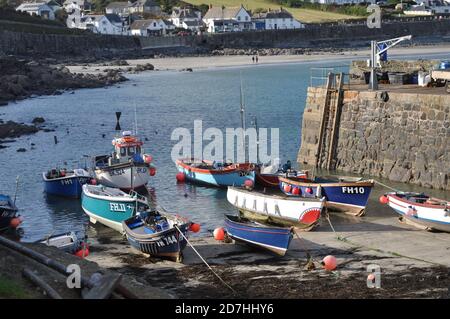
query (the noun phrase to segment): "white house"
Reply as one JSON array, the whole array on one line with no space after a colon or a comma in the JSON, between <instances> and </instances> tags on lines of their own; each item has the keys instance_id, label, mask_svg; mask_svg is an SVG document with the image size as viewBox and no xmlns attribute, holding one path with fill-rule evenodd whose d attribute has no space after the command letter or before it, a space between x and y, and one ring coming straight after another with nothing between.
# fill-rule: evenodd
<instances>
[{"instance_id":1,"label":"white house","mask_svg":"<svg viewBox=\"0 0 450 319\"><path fill-rule=\"evenodd\" d=\"M410 16L430 16L438 14L450 15L450 6L443 2L439 1L425 1L417 5L412 6L409 9L404 11L404 14Z\"/></svg>"},{"instance_id":2,"label":"white house","mask_svg":"<svg viewBox=\"0 0 450 319\"><path fill-rule=\"evenodd\" d=\"M313 3L326 4L334 4L338 5L351 4L368 3L372 3L373 4L377 2L379 0L312 0L309 2Z\"/></svg>"},{"instance_id":3,"label":"white house","mask_svg":"<svg viewBox=\"0 0 450 319\"><path fill-rule=\"evenodd\" d=\"M66 12L70 14L72 12L76 10L80 10L78 11L86 13L91 11L92 9L92 5L89 1L85 0L67 0L63 2L63 7L66 11Z\"/></svg>"},{"instance_id":4,"label":"white house","mask_svg":"<svg viewBox=\"0 0 450 319\"><path fill-rule=\"evenodd\" d=\"M270 10L267 12L257 14L253 16L253 20L260 21L264 23L264 29L268 30L287 29L298 29L303 28L306 26L300 22L293 17L291 13L281 8L282 9L276 10Z\"/></svg>"},{"instance_id":5,"label":"white house","mask_svg":"<svg viewBox=\"0 0 450 319\"><path fill-rule=\"evenodd\" d=\"M26 12L30 15L36 15L46 19L53 20L55 19L55 13L51 7L44 2L32 2L28 3L24 2L16 8L16 11Z\"/></svg>"},{"instance_id":6,"label":"white house","mask_svg":"<svg viewBox=\"0 0 450 319\"><path fill-rule=\"evenodd\" d=\"M203 27L203 23L201 17L201 12L197 10L194 10L190 8L186 8L174 7L171 14L170 21L178 28L182 28L187 29L193 31L199 31Z\"/></svg>"},{"instance_id":7,"label":"white house","mask_svg":"<svg viewBox=\"0 0 450 319\"><path fill-rule=\"evenodd\" d=\"M254 29L254 25L252 22L251 17L247 10L243 6L237 7L231 7L227 8L221 7L215 7L211 6L203 18L203 22L206 24L207 31L211 33L224 32L245 31Z\"/></svg>"},{"instance_id":8,"label":"white house","mask_svg":"<svg viewBox=\"0 0 450 319\"><path fill-rule=\"evenodd\" d=\"M129 14L130 12L129 8L131 4L130 2L112 2L108 4L105 9L106 14L115 14L121 16L125 16Z\"/></svg>"},{"instance_id":9,"label":"white house","mask_svg":"<svg viewBox=\"0 0 450 319\"><path fill-rule=\"evenodd\" d=\"M141 36L159 36L167 34L171 30L175 29L175 26L171 22L160 19L147 19L145 20L137 20L132 23L130 30L132 35Z\"/></svg>"},{"instance_id":10,"label":"white house","mask_svg":"<svg viewBox=\"0 0 450 319\"><path fill-rule=\"evenodd\" d=\"M108 14L104 15L85 15L81 17L79 28L86 29L90 30L95 33L115 35L126 35L129 33L124 26L122 20L118 15L112 14Z\"/></svg>"}]
</instances>

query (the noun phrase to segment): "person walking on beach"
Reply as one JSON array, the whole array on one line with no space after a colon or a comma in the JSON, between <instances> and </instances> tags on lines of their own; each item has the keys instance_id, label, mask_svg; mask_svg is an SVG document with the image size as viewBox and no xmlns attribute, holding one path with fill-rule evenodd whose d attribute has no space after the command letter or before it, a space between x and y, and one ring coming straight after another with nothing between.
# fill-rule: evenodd
<instances>
[{"instance_id":1,"label":"person walking on beach","mask_svg":"<svg viewBox=\"0 0 450 319\"><path fill-rule=\"evenodd\" d=\"M258 63L258 56L256 54L255 59L256 63Z\"/></svg>"},{"instance_id":2,"label":"person walking on beach","mask_svg":"<svg viewBox=\"0 0 450 319\"><path fill-rule=\"evenodd\" d=\"M252 63L255 63L255 58L256 57L252 56Z\"/></svg>"}]
</instances>

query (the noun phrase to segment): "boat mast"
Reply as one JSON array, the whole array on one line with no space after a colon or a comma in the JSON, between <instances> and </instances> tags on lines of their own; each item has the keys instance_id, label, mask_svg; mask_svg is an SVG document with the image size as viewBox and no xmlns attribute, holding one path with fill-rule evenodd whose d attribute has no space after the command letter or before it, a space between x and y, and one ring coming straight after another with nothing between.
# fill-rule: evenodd
<instances>
[{"instance_id":1,"label":"boat mast","mask_svg":"<svg viewBox=\"0 0 450 319\"><path fill-rule=\"evenodd\" d=\"M254 123L256 131L257 141L257 163L258 165L260 161L259 160L259 134L258 127L257 118L258 117L254 116Z\"/></svg>"},{"instance_id":2,"label":"boat mast","mask_svg":"<svg viewBox=\"0 0 450 319\"><path fill-rule=\"evenodd\" d=\"M17 195L19 183L19 176L20 178L19 174L16 178L16 187L14 196L14 200L13 202L14 206L15 206Z\"/></svg>"},{"instance_id":3,"label":"boat mast","mask_svg":"<svg viewBox=\"0 0 450 319\"><path fill-rule=\"evenodd\" d=\"M245 131L245 108L243 92L242 78L242 74L240 72L240 114L241 120L242 136L242 144L244 151L244 162L247 162L246 157L246 150Z\"/></svg>"}]
</instances>

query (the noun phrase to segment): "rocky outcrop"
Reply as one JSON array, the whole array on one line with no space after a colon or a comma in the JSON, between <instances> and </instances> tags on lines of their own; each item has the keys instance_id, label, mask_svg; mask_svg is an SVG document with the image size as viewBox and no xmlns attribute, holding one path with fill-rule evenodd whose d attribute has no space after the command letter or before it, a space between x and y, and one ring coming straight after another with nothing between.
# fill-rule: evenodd
<instances>
[{"instance_id":1,"label":"rocky outcrop","mask_svg":"<svg viewBox=\"0 0 450 319\"><path fill-rule=\"evenodd\" d=\"M0 120L0 139L11 138L16 138L25 135L33 134L39 131L39 130L40 129L33 125L29 125L21 123L17 123L12 121L2 122L4 121Z\"/></svg>"},{"instance_id":2,"label":"rocky outcrop","mask_svg":"<svg viewBox=\"0 0 450 319\"><path fill-rule=\"evenodd\" d=\"M0 105L4 105L9 101L24 99L33 95L46 95L57 94L62 91L83 88L89 88L102 87L126 80L118 70L110 70L102 74L72 74L69 69L63 66L52 66L28 60L22 60L12 57L4 57L0 59L0 70L3 70L0 74Z\"/></svg>"}]
</instances>

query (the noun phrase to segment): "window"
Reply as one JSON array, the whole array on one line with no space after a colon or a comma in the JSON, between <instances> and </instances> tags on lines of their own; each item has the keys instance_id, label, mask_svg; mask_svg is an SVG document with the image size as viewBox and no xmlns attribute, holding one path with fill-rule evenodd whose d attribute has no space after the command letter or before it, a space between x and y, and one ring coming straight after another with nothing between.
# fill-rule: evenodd
<instances>
[{"instance_id":1,"label":"window","mask_svg":"<svg viewBox=\"0 0 450 319\"><path fill-rule=\"evenodd\" d=\"M239 15L237 18L238 21L241 21L241 17Z\"/></svg>"},{"instance_id":2,"label":"window","mask_svg":"<svg viewBox=\"0 0 450 319\"><path fill-rule=\"evenodd\" d=\"M120 155L121 157L126 155L126 148L122 147L120 149Z\"/></svg>"},{"instance_id":3,"label":"window","mask_svg":"<svg viewBox=\"0 0 450 319\"><path fill-rule=\"evenodd\" d=\"M245 15L245 19L247 22L249 17L247 15L246 17Z\"/></svg>"},{"instance_id":4,"label":"window","mask_svg":"<svg viewBox=\"0 0 450 319\"><path fill-rule=\"evenodd\" d=\"M135 147L128 147L128 154L129 156L133 156L135 153Z\"/></svg>"}]
</instances>

